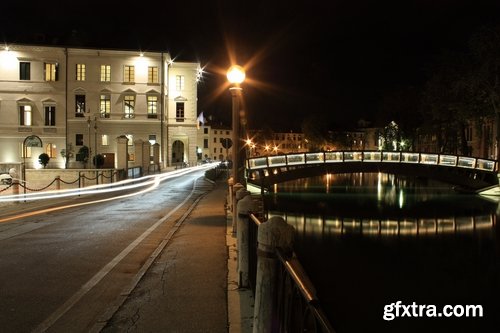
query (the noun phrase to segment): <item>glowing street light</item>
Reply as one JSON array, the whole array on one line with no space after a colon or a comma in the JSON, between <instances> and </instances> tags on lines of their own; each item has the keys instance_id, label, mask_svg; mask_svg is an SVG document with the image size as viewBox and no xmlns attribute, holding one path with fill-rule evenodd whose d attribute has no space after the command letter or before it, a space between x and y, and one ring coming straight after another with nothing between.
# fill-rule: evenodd
<instances>
[{"instance_id":1,"label":"glowing street light","mask_svg":"<svg viewBox=\"0 0 500 333\"><path fill-rule=\"evenodd\" d=\"M242 93L242 89L240 85L245 79L245 72L242 67L237 65L233 65L228 69L227 74L227 78L231 85L230 90L232 97L232 139L233 143L232 148L232 169L233 185L243 180L244 179L239 179L238 175L239 165L239 148L240 144L239 140L240 120L239 112L240 114L240 100Z\"/></svg>"}]
</instances>

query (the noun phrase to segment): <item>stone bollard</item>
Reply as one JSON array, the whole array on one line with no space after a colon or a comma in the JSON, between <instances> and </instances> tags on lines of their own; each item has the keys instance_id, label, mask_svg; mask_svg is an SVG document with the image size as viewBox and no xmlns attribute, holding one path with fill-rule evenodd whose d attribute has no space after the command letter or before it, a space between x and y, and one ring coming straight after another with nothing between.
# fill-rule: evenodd
<instances>
[{"instance_id":1,"label":"stone bollard","mask_svg":"<svg viewBox=\"0 0 500 333\"><path fill-rule=\"evenodd\" d=\"M280 248L286 251L292 251L294 228L286 223L283 218L275 216L260 225L258 231L257 268L253 330L254 333L268 333L273 332L273 319L276 315L276 297L278 290L276 278L278 272L277 257L275 252L276 248Z\"/></svg>"},{"instance_id":2,"label":"stone bollard","mask_svg":"<svg viewBox=\"0 0 500 333\"><path fill-rule=\"evenodd\" d=\"M18 195L19 193L19 180L17 179L13 179L12 181L12 185L13 193L14 195Z\"/></svg>"},{"instance_id":3,"label":"stone bollard","mask_svg":"<svg viewBox=\"0 0 500 333\"><path fill-rule=\"evenodd\" d=\"M238 287L243 288L249 288L249 223L252 223L249 218L249 214L255 211L255 205L248 190L242 189L237 192L236 197L238 199L237 208L237 245L238 261L237 265L238 277Z\"/></svg>"},{"instance_id":4,"label":"stone bollard","mask_svg":"<svg viewBox=\"0 0 500 333\"><path fill-rule=\"evenodd\" d=\"M236 194L239 190L244 188L243 184L237 183L233 185L232 192L232 231L233 235L236 234L237 230L237 214L236 210L237 206L237 201Z\"/></svg>"},{"instance_id":5,"label":"stone bollard","mask_svg":"<svg viewBox=\"0 0 500 333\"><path fill-rule=\"evenodd\" d=\"M56 182L56 190L60 190L61 188L61 183L60 185L61 179L60 181L60 176L56 176L55 178Z\"/></svg>"}]
</instances>

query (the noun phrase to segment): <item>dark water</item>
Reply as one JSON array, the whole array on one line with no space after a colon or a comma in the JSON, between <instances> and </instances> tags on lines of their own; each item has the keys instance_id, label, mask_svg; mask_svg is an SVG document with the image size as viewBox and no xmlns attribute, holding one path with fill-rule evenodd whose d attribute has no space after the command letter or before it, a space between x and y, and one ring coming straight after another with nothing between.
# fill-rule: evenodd
<instances>
[{"instance_id":1,"label":"dark water","mask_svg":"<svg viewBox=\"0 0 500 333\"><path fill-rule=\"evenodd\" d=\"M281 184L275 188L277 193L267 196L266 203L269 215L281 215L296 229L295 252L316 286L321 303L338 333L363 332L500 332L500 233L497 223L497 203L474 195L456 193L449 185L423 180L399 178L382 174L348 174L319 177ZM423 310L424 317L413 307L403 316L389 321L383 320L384 306L399 301L405 305L435 305L438 313L446 305L482 305L483 317L473 318L457 317L425 317L428 307ZM396 310L386 313L388 319ZM404 314L401 307L398 314Z\"/></svg>"}]
</instances>

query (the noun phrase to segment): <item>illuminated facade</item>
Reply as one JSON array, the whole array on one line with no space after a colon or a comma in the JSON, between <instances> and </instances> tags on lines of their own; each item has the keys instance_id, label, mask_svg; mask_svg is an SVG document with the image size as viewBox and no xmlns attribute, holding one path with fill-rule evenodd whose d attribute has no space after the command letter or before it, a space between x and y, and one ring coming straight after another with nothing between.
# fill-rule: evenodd
<instances>
[{"instance_id":1,"label":"illuminated facade","mask_svg":"<svg viewBox=\"0 0 500 333\"><path fill-rule=\"evenodd\" d=\"M23 150L26 150L26 163L28 168L36 167L39 154L45 152L52 156L48 167L59 168L69 167L79 168L89 166L75 158L84 145L90 149L90 161L97 154L105 155L107 167L114 167L117 137L124 135L129 139L129 166L135 166L134 146L138 142L160 145L160 164L161 168L179 163L195 164L197 160L197 82L201 72L199 63L172 62L169 53L116 50L82 49L71 48L12 45L0 51L0 163L19 163L23 161ZM43 147L30 147L23 149L23 143L27 136L38 136L43 143ZM62 155L63 151L72 153L67 165Z\"/></svg>"}]
</instances>

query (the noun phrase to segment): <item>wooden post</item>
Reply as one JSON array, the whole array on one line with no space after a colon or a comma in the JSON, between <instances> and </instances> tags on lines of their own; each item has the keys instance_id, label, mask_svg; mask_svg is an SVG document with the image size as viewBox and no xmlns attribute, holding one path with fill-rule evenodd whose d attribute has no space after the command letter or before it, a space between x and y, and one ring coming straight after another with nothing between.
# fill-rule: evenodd
<instances>
[{"instance_id":1,"label":"wooden post","mask_svg":"<svg viewBox=\"0 0 500 333\"><path fill-rule=\"evenodd\" d=\"M60 181L60 176L56 176L55 178L56 182L56 190L60 190L61 188L61 183L60 185L61 179Z\"/></svg>"},{"instance_id":2,"label":"wooden post","mask_svg":"<svg viewBox=\"0 0 500 333\"><path fill-rule=\"evenodd\" d=\"M276 280L278 269L277 261L278 261L275 251L278 247L286 251L291 251L293 243L294 228L286 223L282 217L274 216L266 222L259 225L258 234L258 244L257 255L258 253L254 314L253 333L269 333L273 332L273 319L276 313L276 306L275 301L278 288L276 284Z\"/></svg>"}]
</instances>

